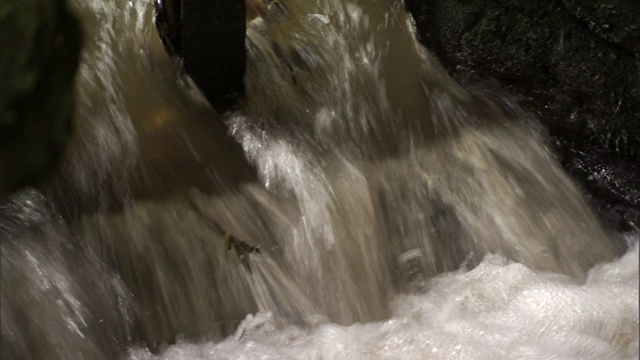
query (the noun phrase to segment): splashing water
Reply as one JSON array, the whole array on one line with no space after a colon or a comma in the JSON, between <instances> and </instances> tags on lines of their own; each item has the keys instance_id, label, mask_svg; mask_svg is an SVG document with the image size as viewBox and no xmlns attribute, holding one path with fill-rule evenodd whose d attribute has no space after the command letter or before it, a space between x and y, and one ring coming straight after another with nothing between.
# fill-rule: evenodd
<instances>
[{"instance_id":1,"label":"splashing water","mask_svg":"<svg viewBox=\"0 0 640 360\"><path fill-rule=\"evenodd\" d=\"M392 316L385 321L347 326L325 323L307 328L292 326L279 326L270 312L248 315L234 335L219 343L181 344L171 348L161 356L153 356L146 350L133 350L130 355L130 360L165 359L177 360L224 359L519 359L634 359L638 357L638 243L620 260L591 269L586 284L578 284L572 279L552 273L537 273L520 264L510 262L500 256L490 255L474 270L462 270L437 277L430 282L424 294L399 296L392 305Z\"/></svg>"},{"instance_id":2,"label":"splashing water","mask_svg":"<svg viewBox=\"0 0 640 360\"><path fill-rule=\"evenodd\" d=\"M2 244L2 343L9 359L71 359L156 358L142 344L167 359L269 358L498 358L609 359L638 357L638 241L630 238L627 254L617 260L623 242L604 231L581 194L555 161L535 120L515 107L491 103L460 88L416 40L411 20L397 0L292 0L270 8L269 16L253 20L247 27L247 97L241 110L222 119L206 106L189 81L178 77L153 31L149 1L76 0L75 5L86 26L88 38L78 82L78 130L59 179L44 195L30 189L0 207ZM248 253L239 244L258 246L261 251ZM232 136L225 137L224 120Z\"/></svg>"}]
</instances>

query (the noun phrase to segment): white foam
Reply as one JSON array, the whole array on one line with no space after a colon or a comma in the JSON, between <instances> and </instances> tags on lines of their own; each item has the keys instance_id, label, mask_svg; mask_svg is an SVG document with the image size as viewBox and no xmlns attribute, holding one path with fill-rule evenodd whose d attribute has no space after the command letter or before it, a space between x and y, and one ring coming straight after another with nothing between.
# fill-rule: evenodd
<instances>
[{"instance_id":1,"label":"white foam","mask_svg":"<svg viewBox=\"0 0 640 360\"><path fill-rule=\"evenodd\" d=\"M234 334L223 341L198 344L182 343L172 347L157 357L145 350L135 349L130 352L130 360L163 359L169 360L226 359L519 359L637 359L639 354L638 329L639 320L638 301L639 282L637 241L623 257L613 262L593 267L585 283L579 283L567 277L552 273L536 273L521 264L510 262L500 256L490 254L477 268L444 274L432 280L424 294L398 295L393 304L393 316L386 321L345 326L329 323L322 323L307 329L294 326L283 326L269 313L249 314Z\"/></svg>"}]
</instances>

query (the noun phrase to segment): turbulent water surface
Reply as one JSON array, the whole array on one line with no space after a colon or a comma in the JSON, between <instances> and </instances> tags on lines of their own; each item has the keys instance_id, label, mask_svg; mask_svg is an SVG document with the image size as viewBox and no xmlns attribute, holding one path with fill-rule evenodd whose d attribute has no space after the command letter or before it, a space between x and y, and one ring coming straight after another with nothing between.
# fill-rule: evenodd
<instances>
[{"instance_id":1,"label":"turbulent water surface","mask_svg":"<svg viewBox=\"0 0 640 360\"><path fill-rule=\"evenodd\" d=\"M391 317L385 321L344 326L325 322L306 328L279 324L269 311L247 316L233 336L222 341L199 344L184 343L174 346L161 356L153 356L146 350L133 350L130 356L131 360L156 359L443 359L633 359L638 357L638 244L620 260L593 268L585 284L578 284L574 280L551 273L537 273L520 264L510 262L500 256L490 255L474 270L464 269L437 277L430 282L425 293L399 296L393 301Z\"/></svg>"},{"instance_id":2,"label":"turbulent water surface","mask_svg":"<svg viewBox=\"0 0 640 360\"><path fill-rule=\"evenodd\" d=\"M558 165L536 120L508 101L493 103L480 96L486 88L470 93L455 83L415 38L413 25L399 0L294 0L271 4L265 17L252 20L247 29L247 96L239 111L221 116L208 107L190 81L181 76L164 53L152 23L152 3L141 0L75 0L74 6L84 23L87 36L78 83L77 131L59 175L49 187L25 190L0 206L2 245L2 345L8 359L286 359L290 358L499 359L610 359L638 358L638 235L620 236L603 229L581 192Z\"/></svg>"}]
</instances>

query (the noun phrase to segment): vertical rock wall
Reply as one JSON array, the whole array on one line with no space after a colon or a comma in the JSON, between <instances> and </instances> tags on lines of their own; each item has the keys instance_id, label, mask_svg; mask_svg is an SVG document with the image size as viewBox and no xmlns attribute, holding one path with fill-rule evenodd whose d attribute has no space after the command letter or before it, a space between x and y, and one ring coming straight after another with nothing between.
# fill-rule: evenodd
<instances>
[{"instance_id":1,"label":"vertical rock wall","mask_svg":"<svg viewBox=\"0 0 640 360\"><path fill-rule=\"evenodd\" d=\"M421 40L464 85L473 86L483 82L493 82L517 97L520 105L537 115L549 130L555 148L563 165L589 193L600 213L610 226L625 231L640 225L640 2L633 0L519 0L515 1L499 0L406 0L407 9L413 13Z\"/></svg>"}]
</instances>

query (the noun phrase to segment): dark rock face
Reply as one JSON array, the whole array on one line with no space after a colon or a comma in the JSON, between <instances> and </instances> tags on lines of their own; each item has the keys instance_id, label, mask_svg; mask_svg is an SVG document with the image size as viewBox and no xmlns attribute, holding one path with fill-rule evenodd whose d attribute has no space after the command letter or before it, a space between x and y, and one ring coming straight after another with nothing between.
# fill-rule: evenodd
<instances>
[{"instance_id":1,"label":"dark rock face","mask_svg":"<svg viewBox=\"0 0 640 360\"><path fill-rule=\"evenodd\" d=\"M245 2L238 0L191 0L187 1L177 0L156 0L156 24L161 38L169 53L180 61L184 71L188 74L202 91L211 105L221 113L236 107L244 93L243 79L246 65L245 44Z\"/></svg>"},{"instance_id":2,"label":"dark rock face","mask_svg":"<svg viewBox=\"0 0 640 360\"><path fill-rule=\"evenodd\" d=\"M73 110L73 84L75 71L78 65L81 40L78 23L67 10L65 0L30 0L10 1L0 1L0 47L2 51L0 58L0 89L0 198L17 188L39 182L51 172L63 150L70 132L70 127Z\"/></svg>"},{"instance_id":3,"label":"dark rock face","mask_svg":"<svg viewBox=\"0 0 640 360\"><path fill-rule=\"evenodd\" d=\"M228 1L190 0L184 2L182 11L183 23L183 47L184 67L186 71L201 89L214 108L219 111L225 111L235 106L239 98L244 95L244 86L243 81L245 70L245 1Z\"/></svg>"},{"instance_id":4,"label":"dark rock face","mask_svg":"<svg viewBox=\"0 0 640 360\"><path fill-rule=\"evenodd\" d=\"M407 9L412 12L422 42L439 57L444 66L466 86L472 86L482 79L493 78L508 92L517 95L519 105L538 116L548 129L554 146L563 165L590 194L593 202L605 221L617 230L628 231L640 225L640 2L633 0L538 0L534 1L480 0L406 0Z\"/></svg>"}]
</instances>

